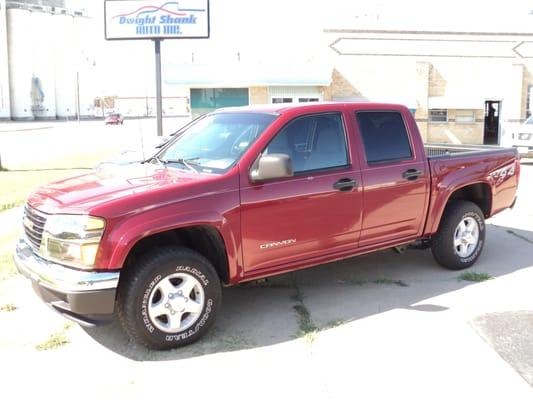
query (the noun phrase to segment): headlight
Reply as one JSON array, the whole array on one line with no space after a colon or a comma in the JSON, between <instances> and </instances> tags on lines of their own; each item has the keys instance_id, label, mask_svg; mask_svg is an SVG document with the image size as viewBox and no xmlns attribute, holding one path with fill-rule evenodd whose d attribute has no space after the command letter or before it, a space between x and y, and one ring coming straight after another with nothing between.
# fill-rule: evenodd
<instances>
[{"instance_id":1,"label":"headlight","mask_svg":"<svg viewBox=\"0 0 533 400\"><path fill-rule=\"evenodd\" d=\"M43 232L40 250L41 256L51 261L55 261L69 266L86 269L90 269L94 267L97 252L105 227L105 220L101 218L84 215L50 215L45 224Z\"/></svg>"}]
</instances>

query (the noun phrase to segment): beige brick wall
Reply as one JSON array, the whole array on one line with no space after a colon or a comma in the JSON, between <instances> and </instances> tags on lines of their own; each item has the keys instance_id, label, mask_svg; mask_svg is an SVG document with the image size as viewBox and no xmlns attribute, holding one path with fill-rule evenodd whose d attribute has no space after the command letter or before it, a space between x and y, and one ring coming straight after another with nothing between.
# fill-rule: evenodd
<instances>
[{"instance_id":1,"label":"beige brick wall","mask_svg":"<svg viewBox=\"0 0 533 400\"><path fill-rule=\"evenodd\" d=\"M332 73L332 81L328 90L324 94L324 100L326 100L326 95L327 93L328 100L337 99L345 99L357 97L361 97L361 93L335 68Z\"/></svg>"},{"instance_id":2,"label":"beige brick wall","mask_svg":"<svg viewBox=\"0 0 533 400\"><path fill-rule=\"evenodd\" d=\"M533 69L525 68L523 76L522 93L522 114L520 118L525 119L527 115L527 98L530 85L533 86ZM533 109L533 107L530 103L530 109ZM533 98L529 100L533 103Z\"/></svg>"},{"instance_id":3,"label":"beige brick wall","mask_svg":"<svg viewBox=\"0 0 533 400\"><path fill-rule=\"evenodd\" d=\"M249 90L249 98L250 104L266 104L269 102L268 93L268 87L263 86L261 87L250 87Z\"/></svg>"},{"instance_id":4,"label":"beige brick wall","mask_svg":"<svg viewBox=\"0 0 533 400\"><path fill-rule=\"evenodd\" d=\"M430 62L416 62L416 69L415 92L415 99L417 104L417 108L415 114L415 118L423 141L428 142L428 104L427 106L430 82L431 66Z\"/></svg>"},{"instance_id":5,"label":"beige brick wall","mask_svg":"<svg viewBox=\"0 0 533 400\"><path fill-rule=\"evenodd\" d=\"M324 87L319 87L319 89L321 93L323 101L331 101L332 99L332 91L331 86L322 86Z\"/></svg>"},{"instance_id":6,"label":"beige brick wall","mask_svg":"<svg viewBox=\"0 0 533 400\"><path fill-rule=\"evenodd\" d=\"M448 110L448 123L440 123L428 122L428 142L433 143L453 143L452 138L457 140L463 144L483 144L484 114L484 110L475 110L475 118L476 122L470 123L461 123L455 122L455 116L456 110Z\"/></svg>"}]
</instances>

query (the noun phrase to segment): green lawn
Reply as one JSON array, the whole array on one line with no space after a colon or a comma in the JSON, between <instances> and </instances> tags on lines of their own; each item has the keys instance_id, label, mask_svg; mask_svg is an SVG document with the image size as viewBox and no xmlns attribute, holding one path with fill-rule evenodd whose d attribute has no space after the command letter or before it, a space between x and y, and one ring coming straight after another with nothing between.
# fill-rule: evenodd
<instances>
[{"instance_id":1,"label":"green lawn","mask_svg":"<svg viewBox=\"0 0 533 400\"><path fill-rule=\"evenodd\" d=\"M22 205L29 193L37 187L48 182L56 181L67 177L81 174L87 172L87 170L72 170L21 171L4 171L0 172L0 216L2 211Z\"/></svg>"},{"instance_id":2,"label":"green lawn","mask_svg":"<svg viewBox=\"0 0 533 400\"><path fill-rule=\"evenodd\" d=\"M22 205L29 193L37 187L48 182L59 180L67 177L81 174L87 172L87 170L51 170L47 171L0 171L0 227L5 227L9 224L14 225L0 231L0 282L14 275L16 270L12 260L12 255L16 241L21 235L21 223L13 224L12 218L8 218L4 211Z\"/></svg>"}]
</instances>

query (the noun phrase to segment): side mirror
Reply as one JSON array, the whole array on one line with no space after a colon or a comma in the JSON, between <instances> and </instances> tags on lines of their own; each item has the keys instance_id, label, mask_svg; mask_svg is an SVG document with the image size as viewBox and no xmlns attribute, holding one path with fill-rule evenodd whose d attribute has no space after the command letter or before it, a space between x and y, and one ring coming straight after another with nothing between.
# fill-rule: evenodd
<instances>
[{"instance_id":1,"label":"side mirror","mask_svg":"<svg viewBox=\"0 0 533 400\"><path fill-rule=\"evenodd\" d=\"M258 182L272 179L289 177L293 176L293 172L292 161L289 155L285 154L270 154L266 155L263 155L255 162L250 174L250 177L253 182Z\"/></svg>"}]
</instances>

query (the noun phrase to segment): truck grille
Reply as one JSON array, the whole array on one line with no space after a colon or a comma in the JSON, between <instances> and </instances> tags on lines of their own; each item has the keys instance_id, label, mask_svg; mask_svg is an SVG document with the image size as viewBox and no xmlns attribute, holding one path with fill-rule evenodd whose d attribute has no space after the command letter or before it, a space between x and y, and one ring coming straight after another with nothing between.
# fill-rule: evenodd
<instances>
[{"instance_id":1,"label":"truck grille","mask_svg":"<svg viewBox=\"0 0 533 400\"><path fill-rule=\"evenodd\" d=\"M26 205L24 211L23 223L24 229L25 234L28 242L31 246L35 252L38 252L40 247L45 223L47 216L33 208Z\"/></svg>"}]
</instances>

